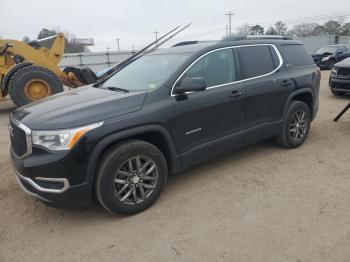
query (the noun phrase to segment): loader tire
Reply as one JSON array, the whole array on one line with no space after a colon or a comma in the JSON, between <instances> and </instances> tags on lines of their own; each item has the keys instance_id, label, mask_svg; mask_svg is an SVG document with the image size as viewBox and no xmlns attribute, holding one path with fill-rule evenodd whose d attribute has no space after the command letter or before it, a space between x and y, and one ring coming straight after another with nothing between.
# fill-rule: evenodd
<instances>
[{"instance_id":1,"label":"loader tire","mask_svg":"<svg viewBox=\"0 0 350 262\"><path fill-rule=\"evenodd\" d=\"M38 66L28 66L18 70L11 78L9 82L9 95L13 103L17 106L23 106L34 101L38 100L63 91L63 86L61 82L57 76L51 71L49 69Z\"/></svg>"}]
</instances>

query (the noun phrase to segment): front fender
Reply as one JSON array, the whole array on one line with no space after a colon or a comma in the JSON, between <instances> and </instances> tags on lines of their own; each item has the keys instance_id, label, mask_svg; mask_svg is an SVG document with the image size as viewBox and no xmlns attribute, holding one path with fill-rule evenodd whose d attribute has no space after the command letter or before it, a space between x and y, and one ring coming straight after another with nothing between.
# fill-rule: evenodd
<instances>
[{"instance_id":1,"label":"front fender","mask_svg":"<svg viewBox=\"0 0 350 262\"><path fill-rule=\"evenodd\" d=\"M180 157L177 156L175 146L173 141L170 135L166 129L160 125L153 124L155 125L149 125L137 127L115 133L101 140L94 148L91 154L90 159L88 166L88 171L87 178L88 182L92 185L95 175L97 167L98 162L105 149L111 145L119 141L123 140L147 133L148 132L157 132L163 136L167 142L168 148L170 153L170 157L172 166L172 171L175 172L181 170L182 166L181 162Z\"/></svg>"}]
</instances>

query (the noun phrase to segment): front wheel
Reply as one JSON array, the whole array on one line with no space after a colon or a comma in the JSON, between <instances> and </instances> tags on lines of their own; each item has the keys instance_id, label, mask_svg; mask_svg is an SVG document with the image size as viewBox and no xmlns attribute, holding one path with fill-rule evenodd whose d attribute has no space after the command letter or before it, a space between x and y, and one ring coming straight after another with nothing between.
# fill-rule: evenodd
<instances>
[{"instance_id":1,"label":"front wheel","mask_svg":"<svg viewBox=\"0 0 350 262\"><path fill-rule=\"evenodd\" d=\"M99 166L95 186L96 197L100 204L108 211L113 214L131 215L142 211L149 207L154 203L161 193L165 185L167 177L167 166L166 161L161 151L153 145L144 141L138 140L130 140L117 145L108 150L103 156Z\"/></svg>"},{"instance_id":2,"label":"front wheel","mask_svg":"<svg viewBox=\"0 0 350 262\"><path fill-rule=\"evenodd\" d=\"M310 110L308 105L301 101L292 101L292 102L287 111L284 122L283 129L282 133L278 136L276 140L278 144L284 147L289 148L294 148L298 147L303 144L309 133L311 121L311 117Z\"/></svg>"}]
</instances>

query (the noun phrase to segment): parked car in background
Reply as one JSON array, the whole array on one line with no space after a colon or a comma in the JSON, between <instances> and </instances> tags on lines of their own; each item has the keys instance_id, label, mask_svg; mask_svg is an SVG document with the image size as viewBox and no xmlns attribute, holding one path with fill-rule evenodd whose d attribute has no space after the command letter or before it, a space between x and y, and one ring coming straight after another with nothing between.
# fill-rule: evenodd
<instances>
[{"instance_id":1,"label":"parked car in background","mask_svg":"<svg viewBox=\"0 0 350 262\"><path fill-rule=\"evenodd\" d=\"M350 45L341 44L339 45L333 45L322 47L311 54L312 57L317 65L322 69L332 69L335 63L339 62L349 57L350 57Z\"/></svg>"},{"instance_id":2,"label":"parked car in background","mask_svg":"<svg viewBox=\"0 0 350 262\"><path fill-rule=\"evenodd\" d=\"M175 173L229 151L274 137L279 144L287 148L295 148L303 144L309 133L310 125L318 110L319 102L320 70L300 42L287 40L260 40L228 41L213 43L185 45L156 51L143 56L98 84L88 86L47 98L16 110L10 115L11 156L17 179L23 190L50 205L76 207L88 206L94 196L107 211L114 214L134 214L147 208L154 203L164 188L168 174Z\"/></svg>"},{"instance_id":3,"label":"parked car in background","mask_svg":"<svg viewBox=\"0 0 350 262\"><path fill-rule=\"evenodd\" d=\"M340 95L349 94L350 92L350 58L348 58L336 64L335 64L331 72L330 78L329 80L329 84L331 91L334 95Z\"/></svg>"}]
</instances>

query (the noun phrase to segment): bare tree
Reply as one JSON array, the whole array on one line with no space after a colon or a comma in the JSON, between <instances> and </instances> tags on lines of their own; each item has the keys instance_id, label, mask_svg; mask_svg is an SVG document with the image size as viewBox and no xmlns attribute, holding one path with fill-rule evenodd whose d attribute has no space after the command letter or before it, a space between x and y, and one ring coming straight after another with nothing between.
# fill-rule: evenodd
<instances>
[{"instance_id":1,"label":"bare tree","mask_svg":"<svg viewBox=\"0 0 350 262\"><path fill-rule=\"evenodd\" d=\"M304 37L313 35L313 31L316 26L318 26L318 24L314 23L303 23L301 24L295 25L288 33L288 34L293 35L300 37Z\"/></svg>"},{"instance_id":2,"label":"bare tree","mask_svg":"<svg viewBox=\"0 0 350 262\"><path fill-rule=\"evenodd\" d=\"M341 32L341 24L337 21L331 20L324 24L324 25L326 33L330 35L339 35Z\"/></svg>"},{"instance_id":3,"label":"bare tree","mask_svg":"<svg viewBox=\"0 0 350 262\"><path fill-rule=\"evenodd\" d=\"M285 23L281 21L277 21L275 24L275 28L277 32L278 35L285 35L287 31L287 27L286 23Z\"/></svg>"},{"instance_id":4,"label":"bare tree","mask_svg":"<svg viewBox=\"0 0 350 262\"><path fill-rule=\"evenodd\" d=\"M343 35L350 36L350 22L346 23L342 26L341 31L341 35Z\"/></svg>"},{"instance_id":5,"label":"bare tree","mask_svg":"<svg viewBox=\"0 0 350 262\"><path fill-rule=\"evenodd\" d=\"M244 24L237 28L237 30L238 34L245 35L251 34L250 33L251 27L249 23L244 23Z\"/></svg>"}]
</instances>

